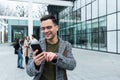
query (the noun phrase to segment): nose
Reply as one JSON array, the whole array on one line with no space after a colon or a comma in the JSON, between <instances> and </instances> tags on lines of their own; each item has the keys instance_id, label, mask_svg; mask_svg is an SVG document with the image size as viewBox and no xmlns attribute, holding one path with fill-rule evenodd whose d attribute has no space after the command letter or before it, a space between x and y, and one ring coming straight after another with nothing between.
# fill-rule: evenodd
<instances>
[{"instance_id":1,"label":"nose","mask_svg":"<svg viewBox=\"0 0 120 80\"><path fill-rule=\"evenodd\" d=\"M50 30L46 29L43 31L45 33L49 31Z\"/></svg>"}]
</instances>

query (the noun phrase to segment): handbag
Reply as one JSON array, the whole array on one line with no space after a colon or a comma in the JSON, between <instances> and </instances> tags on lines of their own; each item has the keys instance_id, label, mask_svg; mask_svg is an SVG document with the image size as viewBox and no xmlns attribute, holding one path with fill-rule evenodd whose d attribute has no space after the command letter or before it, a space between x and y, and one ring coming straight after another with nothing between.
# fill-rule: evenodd
<instances>
[{"instance_id":1,"label":"handbag","mask_svg":"<svg viewBox=\"0 0 120 80\"><path fill-rule=\"evenodd\" d=\"M17 50L14 49L14 54L18 54Z\"/></svg>"}]
</instances>

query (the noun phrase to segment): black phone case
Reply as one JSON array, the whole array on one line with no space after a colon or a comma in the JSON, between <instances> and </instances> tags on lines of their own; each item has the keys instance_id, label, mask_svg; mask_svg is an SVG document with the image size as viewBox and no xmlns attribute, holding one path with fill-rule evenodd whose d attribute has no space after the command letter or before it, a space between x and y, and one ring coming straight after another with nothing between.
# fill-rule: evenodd
<instances>
[{"instance_id":1,"label":"black phone case","mask_svg":"<svg viewBox=\"0 0 120 80\"><path fill-rule=\"evenodd\" d=\"M34 51L38 49L38 52L35 54L37 55L42 52L42 49L40 45L38 44L31 44L32 50Z\"/></svg>"}]
</instances>

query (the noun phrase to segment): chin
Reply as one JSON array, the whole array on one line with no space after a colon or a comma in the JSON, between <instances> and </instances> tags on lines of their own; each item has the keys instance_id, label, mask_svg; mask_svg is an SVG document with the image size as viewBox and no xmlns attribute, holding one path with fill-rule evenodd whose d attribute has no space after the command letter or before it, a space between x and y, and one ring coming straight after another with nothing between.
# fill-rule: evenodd
<instances>
[{"instance_id":1,"label":"chin","mask_svg":"<svg viewBox=\"0 0 120 80\"><path fill-rule=\"evenodd\" d=\"M51 40L51 37L44 37L48 40Z\"/></svg>"}]
</instances>

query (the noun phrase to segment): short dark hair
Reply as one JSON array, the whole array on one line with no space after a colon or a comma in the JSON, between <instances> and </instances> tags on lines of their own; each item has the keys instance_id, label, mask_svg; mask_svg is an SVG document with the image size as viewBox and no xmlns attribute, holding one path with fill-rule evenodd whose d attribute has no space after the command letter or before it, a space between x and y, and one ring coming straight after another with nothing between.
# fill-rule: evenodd
<instances>
[{"instance_id":1,"label":"short dark hair","mask_svg":"<svg viewBox=\"0 0 120 80\"><path fill-rule=\"evenodd\" d=\"M44 15L40 20L41 22L47 20L47 19L51 19L52 21L55 25L58 25L58 22L56 18L54 18L56 17L50 14L48 15Z\"/></svg>"},{"instance_id":2,"label":"short dark hair","mask_svg":"<svg viewBox=\"0 0 120 80\"><path fill-rule=\"evenodd\" d=\"M37 37L33 34L32 33L32 37L36 38Z\"/></svg>"}]
</instances>

